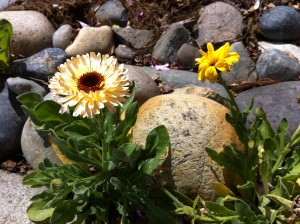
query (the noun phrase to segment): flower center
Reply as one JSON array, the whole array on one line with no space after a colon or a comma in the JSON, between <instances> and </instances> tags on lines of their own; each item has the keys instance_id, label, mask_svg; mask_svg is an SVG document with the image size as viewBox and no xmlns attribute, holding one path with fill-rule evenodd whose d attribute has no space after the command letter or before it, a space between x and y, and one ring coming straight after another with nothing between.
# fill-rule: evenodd
<instances>
[{"instance_id":1,"label":"flower center","mask_svg":"<svg viewBox=\"0 0 300 224\"><path fill-rule=\"evenodd\" d=\"M91 91L94 91L99 90L103 87L104 81L104 77L99 73L94 71L83 74L81 77L80 77L77 84L77 88L80 90L82 90L87 93Z\"/></svg>"}]
</instances>

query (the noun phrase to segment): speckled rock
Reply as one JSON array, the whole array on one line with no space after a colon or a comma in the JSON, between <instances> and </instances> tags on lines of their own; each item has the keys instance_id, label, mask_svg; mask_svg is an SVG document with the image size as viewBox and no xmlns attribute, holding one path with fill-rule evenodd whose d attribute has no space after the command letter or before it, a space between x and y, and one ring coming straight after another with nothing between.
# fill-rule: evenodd
<instances>
[{"instance_id":1,"label":"speckled rock","mask_svg":"<svg viewBox=\"0 0 300 224\"><path fill-rule=\"evenodd\" d=\"M197 22L198 30L196 34L197 38L197 42L199 46L201 46L209 42L216 43L233 40L241 34L243 30L243 18L240 12L235 8L229 4L219 1L208 5L201 9L199 13L200 16Z\"/></svg>"},{"instance_id":2,"label":"speckled rock","mask_svg":"<svg viewBox=\"0 0 300 224\"><path fill-rule=\"evenodd\" d=\"M73 43L66 48L65 51L68 57L69 56L82 55L87 53L92 52L98 53L99 52L103 54L108 53L110 53L113 46L114 46L113 33L112 29L108 26L102 26L97 28L91 27L85 27L80 30Z\"/></svg>"},{"instance_id":3,"label":"speckled rock","mask_svg":"<svg viewBox=\"0 0 300 224\"><path fill-rule=\"evenodd\" d=\"M145 47L154 36L154 32L151 30L142 30L130 28L113 28L116 38L120 43L133 48L138 49Z\"/></svg>"},{"instance_id":4,"label":"speckled rock","mask_svg":"<svg viewBox=\"0 0 300 224\"><path fill-rule=\"evenodd\" d=\"M15 0L1 0L0 3L0 10L2 10L8 7L17 1Z\"/></svg>"},{"instance_id":5,"label":"speckled rock","mask_svg":"<svg viewBox=\"0 0 300 224\"><path fill-rule=\"evenodd\" d=\"M252 98L254 98L254 108L260 106L264 109L273 128L276 130L279 124L283 117L286 117L289 122L289 133L292 134L296 129L300 123L300 105L297 100L300 95L300 81L288 81L286 82L282 82L275 84L259 87L240 92L236 98L236 101L242 111L249 106ZM249 117L249 125L253 118L253 113L251 113Z\"/></svg>"},{"instance_id":6,"label":"speckled rock","mask_svg":"<svg viewBox=\"0 0 300 224\"><path fill-rule=\"evenodd\" d=\"M26 79L18 77L13 77L15 78L9 78L6 80L8 88L14 93L17 95L24 94L22 93L28 92L32 92L37 93L42 95L46 95L47 94L47 90L43 87L37 83L31 80Z\"/></svg>"},{"instance_id":7,"label":"speckled rock","mask_svg":"<svg viewBox=\"0 0 300 224\"><path fill-rule=\"evenodd\" d=\"M69 25L69 24L65 24L61 26L54 32L53 37L53 47L58 48L65 49L72 43L73 37L74 35L72 26Z\"/></svg>"},{"instance_id":8,"label":"speckled rock","mask_svg":"<svg viewBox=\"0 0 300 224\"><path fill-rule=\"evenodd\" d=\"M244 44L241 42L237 42L231 45L231 51L237 52L240 56L240 58L238 62L233 65L230 72L222 72L222 77L225 82L226 80L226 84L238 83L241 81L255 82L257 78L256 70L256 66L255 64L249 56L248 52L245 48Z\"/></svg>"},{"instance_id":9,"label":"speckled rock","mask_svg":"<svg viewBox=\"0 0 300 224\"><path fill-rule=\"evenodd\" d=\"M198 194L202 197L208 200L213 200L216 196L213 189L213 185L217 180L211 169L214 169L220 180L223 180L223 174L221 168L214 164L207 155L205 151L206 146L212 148L219 152L223 149L223 144L227 145L236 142L238 145L238 139L233 128L225 121L225 114L229 112L228 109L212 100L192 94L168 94L154 97L149 100L142 105L139 111L137 121L133 129L133 142L144 146L147 135L151 130L159 125L165 125L169 133L171 146L170 161L165 164L163 179L169 186L174 187L181 192L192 197Z\"/></svg>"},{"instance_id":10,"label":"speckled rock","mask_svg":"<svg viewBox=\"0 0 300 224\"><path fill-rule=\"evenodd\" d=\"M298 60L289 56L289 55L279 50L275 49L270 49L272 50L267 50L262 53L258 59L256 65L256 70L258 78L259 79L269 78L281 81L286 81L296 79L300 76L300 64Z\"/></svg>"},{"instance_id":11,"label":"speckled rock","mask_svg":"<svg viewBox=\"0 0 300 224\"><path fill-rule=\"evenodd\" d=\"M153 97L161 94L159 89L158 87L152 78L144 72L143 71L140 67L131 65L125 65L125 68L128 70L127 75L129 79L130 80L135 82L136 90L135 100L141 105L146 101L151 98Z\"/></svg>"},{"instance_id":12,"label":"speckled rock","mask_svg":"<svg viewBox=\"0 0 300 224\"><path fill-rule=\"evenodd\" d=\"M260 20L259 28L264 37L270 40L275 41L282 41L286 42L299 39L300 37L300 13L291 7L282 5L283 6L277 6L271 9L264 12Z\"/></svg>"},{"instance_id":13,"label":"speckled rock","mask_svg":"<svg viewBox=\"0 0 300 224\"><path fill-rule=\"evenodd\" d=\"M128 11L127 11L119 0L111 0L109 1L105 1L99 8L96 12L95 15L97 21L104 25L110 25L108 26L117 25L124 27L127 25L128 17Z\"/></svg>"},{"instance_id":14,"label":"speckled rock","mask_svg":"<svg viewBox=\"0 0 300 224\"><path fill-rule=\"evenodd\" d=\"M35 195L42 192L41 188L29 188L21 183L24 177L24 176L14 173L10 173L0 170L0 205L1 203L0 210L0 224L34 224L28 218L26 212L27 208L30 204L30 198Z\"/></svg>"},{"instance_id":15,"label":"speckled rock","mask_svg":"<svg viewBox=\"0 0 300 224\"><path fill-rule=\"evenodd\" d=\"M152 56L162 63L171 63L176 61L176 54L182 44L189 42L190 38L190 35L187 29L181 24L176 23L178 24L173 24L168 27L168 28L157 41L153 48Z\"/></svg>"},{"instance_id":16,"label":"speckled rock","mask_svg":"<svg viewBox=\"0 0 300 224\"><path fill-rule=\"evenodd\" d=\"M27 58L22 59L18 59L12 62L11 68L11 72L18 75L22 76L26 75L27 77L31 77L37 79L48 81L49 77L53 75L57 70L57 67L65 62L67 57L66 54L63 49L57 48L47 48Z\"/></svg>"},{"instance_id":17,"label":"speckled rock","mask_svg":"<svg viewBox=\"0 0 300 224\"><path fill-rule=\"evenodd\" d=\"M40 51L45 48L52 47L52 40L53 34L55 30L51 23L48 20L42 13L35 11L25 10L27 11L4 11L0 12L0 17L8 20L12 24L13 28L13 36L11 46L11 53L17 55L30 56Z\"/></svg>"},{"instance_id":18,"label":"speckled rock","mask_svg":"<svg viewBox=\"0 0 300 224\"><path fill-rule=\"evenodd\" d=\"M117 58L121 61L127 61L132 62L134 59L136 55L136 52L132 49L124 45L120 45L122 44L118 45L115 49L115 53Z\"/></svg>"}]
</instances>

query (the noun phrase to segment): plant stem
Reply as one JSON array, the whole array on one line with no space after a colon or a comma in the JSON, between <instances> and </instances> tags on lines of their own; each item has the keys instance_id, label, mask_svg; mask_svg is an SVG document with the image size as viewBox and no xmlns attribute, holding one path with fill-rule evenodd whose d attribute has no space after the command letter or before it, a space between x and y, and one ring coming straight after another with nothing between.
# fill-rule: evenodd
<instances>
[{"instance_id":1,"label":"plant stem","mask_svg":"<svg viewBox=\"0 0 300 224\"><path fill-rule=\"evenodd\" d=\"M225 82L222 78L221 74L219 72L218 77L218 78L222 85L225 89L227 93L230 98L230 101L231 99L233 106L234 104L235 109L240 112L240 110L237 104L236 103L236 102L233 96L229 90Z\"/></svg>"},{"instance_id":2,"label":"plant stem","mask_svg":"<svg viewBox=\"0 0 300 224\"><path fill-rule=\"evenodd\" d=\"M161 190L175 202L178 206L182 207L186 206L182 203L174 196L166 189L162 187Z\"/></svg>"}]
</instances>

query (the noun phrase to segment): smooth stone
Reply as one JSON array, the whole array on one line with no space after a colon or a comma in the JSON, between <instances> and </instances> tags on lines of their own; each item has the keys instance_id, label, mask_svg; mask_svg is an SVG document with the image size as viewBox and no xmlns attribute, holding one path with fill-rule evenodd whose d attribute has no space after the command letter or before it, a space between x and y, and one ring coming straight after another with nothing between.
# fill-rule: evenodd
<instances>
[{"instance_id":1,"label":"smooth stone","mask_svg":"<svg viewBox=\"0 0 300 224\"><path fill-rule=\"evenodd\" d=\"M12 62L11 68L11 72L15 74L24 76L25 75L29 77L46 81L48 81L49 77L50 76L54 74L57 70L57 67L65 62L67 58L66 54L63 49L57 48L47 48L27 58L22 59L18 59Z\"/></svg>"},{"instance_id":2,"label":"smooth stone","mask_svg":"<svg viewBox=\"0 0 300 224\"><path fill-rule=\"evenodd\" d=\"M256 70L256 66L254 62L253 62L244 46L243 42L236 42L231 45L232 49L230 50L236 52L240 55L239 61L232 66L230 72L222 72L222 77L224 81L228 84L238 83L244 81L251 82L255 82L257 78Z\"/></svg>"},{"instance_id":3,"label":"smooth stone","mask_svg":"<svg viewBox=\"0 0 300 224\"><path fill-rule=\"evenodd\" d=\"M61 161L59 160L54 151L50 143L49 142L49 138L47 134L47 133L40 132L34 129L32 122L30 118L28 118L23 128L21 139L21 148L25 158L27 162L31 165L33 169L37 169L39 164L46 158L47 158L52 162L56 164L62 165Z\"/></svg>"},{"instance_id":4,"label":"smooth stone","mask_svg":"<svg viewBox=\"0 0 300 224\"><path fill-rule=\"evenodd\" d=\"M26 119L25 115L20 106L19 102L17 102L16 97L8 88L6 82L6 78L2 76L0 79L0 100L1 104L0 111L0 146L1 144L0 151L0 158L12 155L16 152L20 150L20 142L22 129Z\"/></svg>"},{"instance_id":5,"label":"smooth stone","mask_svg":"<svg viewBox=\"0 0 300 224\"><path fill-rule=\"evenodd\" d=\"M281 81L287 81L291 80L296 79L300 76L300 65L299 61L294 58L293 58L281 51L276 49L271 49L273 50L267 50L262 53L258 59L256 65L256 70L258 78L258 79L262 79L266 78L273 79Z\"/></svg>"},{"instance_id":6,"label":"smooth stone","mask_svg":"<svg viewBox=\"0 0 300 224\"><path fill-rule=\"evenodd\" d=\"M142 67L140 68L150 76L158 76L158 79L161 80L161 81L163 85L167 85L170 89L182 88L183 87L190 86L194 86L207 87L215 91L219 94L224 97L227 97L228 95L226 91L222 85L218 83L211 83L207 80L204 82L199 81L198 78L197 73L187 71L183 70L178 70L172 69L164 71L159 71L154 68L150 67Z\"/></svg>"},{"instance_id":7,"label":"smooth stone","mask_svg":"<svg viewBox=\"0 0 300 224\"><path fill-rule=\"evenodd\" d=\"M97 53L99 52L103 54L110 53L114 45L113 32L110 26L102 26L97 28L91 27L85 27L81 29L80 30L73 43L66 48L65 51L67 55L68 56L83 55L87 53L93 52Z\"/></svg>"},{"instance_id":8,"label":"smooth stone","mask_svg":"<svg viewBox=\"0 0 300 224\"><path fill-rule=\"evenodd\" d=\"M184 43L179 49L177 52L177 62L181 67L188 68L192 68L196 67L196 63L195 59L201 57L201 55L198 48L188 43Z\"/></svg>"},{"instance_id":9,"label":"smooth stone","mask_svg":"<svg viewBox=\"0 0 300 224\"><path fill-rule=\"evenodd\" d=\"M135 82L136 91L135 100L139 103L140 107L144 102L153 97L161 94L159 87L157 85L152 78L143 71L140 67L131 65L125 65L125 68L128 70L127 75L129 79L130 80Z\"/></svg>"},{"instance_id":10,"label":"smooth stone","mask_svg":"<svg viewBox=\"0 0 300 224\"><path fill-rule=\"evenodd\" d=\"M26 79L18 77L12 77L14 78L9 78L6 80L9 90L13 92L14 94L19 95L20 95L27 92L32 92L37 93L42 95L46 95L47 94L47 90L40 85L38 83L31 80Z\"/></svg>"},{"instance_id":11,"label":"smooth stone","mask_svg":"<svg viewBox=\"0 0 300 224\"><path fill-rule=\"evenodd\" d=\"M190 38L190 35L188 30L181 24L176 23L178 24L171 24L165 32L160 37L157 41L153 48L152 56L156 59L161 63L172 63L176 62L176 54L182 44L189 42Z\"/></svg>"},{"instance_id":12,"label":"smooth stone","mask_svg":"<svg viewBox=\"0 0 300 224\"><path fill-rule=\"evenodd\" d=\"M279 124L283 117L286 117L289 122L289 133L292 134L296 129L299 126L300 116L299 110L300 108L299 102L297 102L297 97L299 97L300 89L300 81L287 81L255 88L243 91L244 92L239 93L235 99L241 110L243 110L248 107L250 103L252 98L254 98L254 108L260 106L262 107L267 114L267 116L273 128L276 130ZM253 119L253 113L251 113L248 118L248 125Z\"/></svg>"},{"instance_id":13,"label":"smooth stone","mask_svg":"<svg viewBox=\"0 0 300 224\"><path fill-rule=\"evenodd\" d=\"M16 2L16 0L1 0L0 3L0 11L7 8L8 7Z\"/></svg>"},{"instance_id":14,"label":"smooth stone","mask_svg":"<svg viewBox=\"0 0 300 224\"><path fill-rule=\"evenodd\" d=\"M192 94L177 94L173 93L157 96L152 98L143 104L140 108L135 126L133 128L133 142L144 146L146 141L146 137L151 130L160 125L164 125L167 129L170 137L170 153L163 170L162 179L167 185L191 197L194 197L199 194L203 198L207 200L213 200L217 198L212 186L219 180L224 181L222 169L214 163L208 156L205 150L206 146L219 152L223 150L223 145L228 145L235 143L240 147L238 139L233 128L225 119L225 114L230 111L220 104L212 100Z\"/></svg>"},{"instance_id":15,"label":"smooth stone","mask_svg":"<svg viewBox=\"0 0 300 224\"><path fill-rule=\"evenodd\" d=\"M134 59L137 53L135 51L128 47L124 45L118 45L115 49L115 53L117 58L121 61L127 61L132 62Z\"/></svg>"},{"instance_id":16,"label":"smooth stone","mask_svg":"<svg viewBox=\"0 0 300 224\"><path fill-rule=\"evenodd\" d=\"M65 24L61 26L54 32L53 37L53 47L56 48L60 48L64 50L72 43L73 38L74 34L73 35L73 30L72 26L68 24Z\"/></svg>"},{"instance_id":17,"label":"smooth stone","mask_svg":"<svg viewBox=\"0 0 300 224\"><path fill-rule=\"evenodd\" d=\"M228 41L236 39L242 32L244 27L243 22L243 18L240 12L235 8L229 4L220 1L208 5L201 9L199 13L200 16L197 22L198 31L195 35L198 37L196 38L197 42L200 47L205 44L209 42L216 43Z\"/></svg>"},{"instance_id":18,"label":"smooth stone","mask_svg":"<svg viewBox=\"0 0 300 224\"><path fill-rule=\"evenodd\" d=\"M149 42L154 36L154 32L151 30L142 30L130 28L113 28L116 38L120 43L132 48L137 49L143 48L146 47Z\"/></svg>"},{"instance_id":19,"label":"smooth stone","mask_svg":"<svg viewBox=\"0 0 300 224\"><path fill-rule=\"evenodd\" d=\"M282 5L283 6L277 6L269 10L265 11L261 17L259 25L259 29L263 36L268 39L274 41L281 41L288 42L294 40L300 39L300 13L291 7Z\"/></svg>"},{"instance_id":20,"label":"smooth stone","mask_svg":"<svg viewBox=\"0 0 300 224\"><path fill-rule=\"evenodd\" d=\"M42 13L35 11L25 10L27 11L4 11L0 12L0 18L6 19L12 24L13 30L13 35L11 45L11 53L15 55L22 55L26 57L30 56L44 49L52 46L52 40L53 34L55 30L53 26L49 21Z\"/></svg>"},{"instance_id":21,"label":"smooth stone","mask_svg":"<svg viewBox=\"0 0 300 224\"><path fill-rule=\"evenodd\" d=\"M30 224L34 223L28 219L26 211L31 202L30 203L30 198L35 195L42 192L42 188L29 188L23 185L22 183L24 176L14 173L10 173L0 170L0 205L1 203L0 212L0 224Z\"/></svg>"},{"instance_id":22,"label":"smooth stone","mask_svg":"<svg viewBox=\"0 0 300 224\"><path fill-rule=\"evenodd\" d=\"M126 27L128 20L128 11L127 11L119 0L111 0L107 1L99 7L95 14L97 21L104 25L108 25L110 26L114 25L118 25L122 27Z\"/></svg>"},{"instance_id":23,"label":"smooth stone","mask_svg":"<svg viewBox=\"0 0 300 224\"><path fill-rule=\"evenodd\" d=\"M259 48L262 52L266 50L275 49L281 50L282 51L286 53L290 56L296 58L300 63L300 47L296 46L296 45L279 42L271 42L259 41L258 44Z\"/></svg>"}]
</instances>

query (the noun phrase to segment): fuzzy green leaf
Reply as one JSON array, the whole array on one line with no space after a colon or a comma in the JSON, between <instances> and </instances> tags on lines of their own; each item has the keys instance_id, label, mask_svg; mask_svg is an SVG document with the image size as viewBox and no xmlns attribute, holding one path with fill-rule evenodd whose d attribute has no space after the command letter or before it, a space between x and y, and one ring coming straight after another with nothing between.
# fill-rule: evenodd
<instances>
[{"instance_id":1,"label":"fuzzy green leaf","mask_svg":"<svg viewBox=\"0 0 300 224\"><path fill-rule=\"evenodd\" d=\"M47 203L47 201L37 201L39 202L34 202L30 204L30 205L27 209L27 214L30 220L37 222L46 220L46 219L50 218L53 213L54 209L55 208L46 208L45 206Z\"/></svg>"},{"instance_id":2,"label":"fuzzy green leaf","mask_svg":"<svg viewBox=\"0 0 300 224\"><path fill-rule=\"evenodd\" d=\"M257 220L255 215L253 211L252 213L250 206L243 201L241 200L236 200L235 203L235 211L239 214L241 222L242 221L243 221L248 224L255 223L256 221Z\"/></svg>"},{"instance_id":3,"label":"fuzzy green leaf","mask_svg":"<svg viewBox=\"0 0 300 224\"><path fill-rule=\"evenodd\" d=\"M12 26L10 22L4 19L0 19L0 68L5 70L9 68L10 50L10 45L12 38L13 30Z\"/></svg>"},{"instance_id":4,"label":"fuzzy green leaf","mask_svg":"<svg viewBox=\"0 0 300 224\"><path fill-rule=\"evenodd\" d=\"M52 224L63 224L67 223L71 221L75 218L77 211L76 207L77 203L75 201L67 200L66 201L62 201L58 206L56 206L51 217L50 222Z\"/></svg>"}]
</instances>

